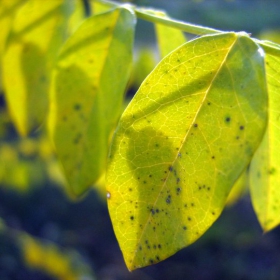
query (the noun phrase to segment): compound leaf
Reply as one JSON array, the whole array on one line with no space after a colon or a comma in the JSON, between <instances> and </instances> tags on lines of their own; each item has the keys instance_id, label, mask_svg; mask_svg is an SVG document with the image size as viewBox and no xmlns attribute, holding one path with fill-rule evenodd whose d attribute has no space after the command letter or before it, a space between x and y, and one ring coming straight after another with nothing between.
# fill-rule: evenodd
<instances>
[{"instance_id":1,"label":"compound leaf","mask_svg":"<svg viewBox=\"0 0 280 280\"><path fill-rule=\"evenodd\" d=\"M130 72L130 67L132 63L132 53L135 22L135 16L129 9L119 8L114 10L88 18L83 23L69 39L63 48L59 56L56 68L53 75L51 95L51 104L49 120L49 129L59 158L64 168L65 174L72 190L75 195L82 195L99 177L104 172L110 137L122 109L123 96Z\"/></svg>"},{"instance_id":2,"label":"compound leaf","mask_svg":"<svg viewBox=\"0 0 280 280\"><path fill-rule=\"evenodd\" d=\"M267 53L265 57L266 67L266 74L268 89L269 100L268 123L267 129L261 144L253 158L250 170L250 188L253 205L262 228L266 231L268 231L280 224L280 153L279 147L280 141L280 111L279 107L280 99L280 49L278 56Z\"/></svg>"},{"instance_id":3,"label":"compound leaf","mask_svg":"<svg viewBox=\"0 0 280 280\"><path fill-rule=\"evenodd\" d=\"M245 33L224 33L219 35L207 36L188 42L164 58L144 82L120 119L113 141L109 158L107 174L107 192L109 210L115 233L121 247L127 267L131 270L158 262L197 240L212 224L220 214L225 204L232 186L248 165L252 156L261 140L265 129L267 116L267 94L263 56L259 47Z\"/></svg>"},{"instance_id":4,"label":"compound leaf","mask_svg":"<svg viewBox=\"0 0 280 280\"><path fill-rule=\"evenodd\" d=\"M18 130L21 135L26 135L32 130L38 127L45 118L48 106L48 98L50 71L58 50L64 39L64 33L67 27L67 16L70 12L68 5L72 2L63 0L53 1L46 1L43 6L41 0L30 0L25 3L17 12L13 21L9 38L7 43L7 47L3 59L3 79L6 97L8 105L11 115Z\"/></svg>"}]
</instances>

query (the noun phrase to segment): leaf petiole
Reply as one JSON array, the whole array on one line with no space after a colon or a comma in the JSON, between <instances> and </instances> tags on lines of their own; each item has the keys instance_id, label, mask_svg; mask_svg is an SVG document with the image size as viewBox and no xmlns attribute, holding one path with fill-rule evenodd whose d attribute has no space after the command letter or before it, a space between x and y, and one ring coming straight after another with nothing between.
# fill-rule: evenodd
<instances>
[{"instance_id":1,"label":"leaf petiole","mask_svg":"<svg viewBox=\"0 0 280 280\"><path fill-rule=\"evenodd\" d=\"M155 23L160 23L170 27L172 27L191 34L199 35L216 34L223 33L224 31L212 28L202 26L189 23L183 21L175 20L166 16L160 11L155 9L141 8L136 6L132 4L129 4L134 11L138 18ZM280 48L278 44L273 44L273 45L257 39L253 39L256 43L260 45L267 53L273 54L279 56L280 54ZM106 6L113 7L122 6L123 4L112 1L106 0L95 0L98 2Z\"/></svg>"},{"instance_id":2,"label":"leaf petiole","mask_svg":"<svg viewBox=\"0 0 280 280\"><path fill-rule=\"evenodd\" d=\"M223 33L223 31L215 29L197 25L188 23L170 18L168 17L163 17L161 11L154 9L143 8L139 8L135 5L129 4L134 10L138 18L155 23L160 23L170 27L172 27L191 34L199 35L214 34ZM124 4L120 4L113 1L105 0L98 0L96 1L107 6L114 7L123 5Z\"/></svg>"},{"instance_id":3,"label":"leaf petiole","mask_svg":"<svg viewBox=\"0 0 280 280\"><path fill-rule=\"evenodd\" d=\"M188 23L182 21L171 19L173 18L159 16L156 10L154 10L143 8L135 8L135 12L138 18L155 23L160 23L170 27L176 28L188 33L198 35L214 34L223 33L223 31L215 29L197 25Z\"/></svg>"}]
</instances>

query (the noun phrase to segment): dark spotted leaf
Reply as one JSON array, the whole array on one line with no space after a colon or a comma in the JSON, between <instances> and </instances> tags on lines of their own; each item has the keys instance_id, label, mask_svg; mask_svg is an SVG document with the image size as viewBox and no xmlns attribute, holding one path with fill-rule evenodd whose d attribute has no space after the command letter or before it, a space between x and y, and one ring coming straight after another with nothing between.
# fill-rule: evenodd
<instances>
[{"instance_id":1,"label":"dark spotted leaf","mask_svg":"<svg viewBox=\"0 0 280 280\"><path fill-rule=\"evenodd\" d=\"M225 204L232 186L248 165L254 152L261 141L266 124L267 93L264 66L264 59L260 48L245 33L224 33L219 35L207 36L188 42L164 58L142 84L136 95L123 114L117 128L112 144L107 174L108 205L115 232L123 253L127 266L131 270L161 261L198 239L212 224L220 214Z\"/></svg>"},{"instance_id":2,"label":"dark spotted leaf","mask_svg":"<svg viewBox=\"0 0 280 280\"><path fill-rule=\"evenodd\" d=\"M135 16L129 9L119 8L105 13L88 18L83 23L69 39L60 53L52 81L51 104L49 120L49 129L59 158L62 164L72 192L76 195L82 195L100 176L104 172L111 133L116 124L122 109L123 96L129 76L132 59L132 52L135 21Z\"/></svg>"}]
</instances>

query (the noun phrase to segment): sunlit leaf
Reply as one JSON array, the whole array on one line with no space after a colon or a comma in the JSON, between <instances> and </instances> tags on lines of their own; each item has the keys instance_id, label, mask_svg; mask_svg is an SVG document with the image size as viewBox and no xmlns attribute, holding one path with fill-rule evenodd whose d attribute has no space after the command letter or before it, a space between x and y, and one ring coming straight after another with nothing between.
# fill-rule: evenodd
<instances>
[{"instance_id":1,"label":"sunlit leaf","mask_svg":"<svg viewBox=\"0 0 280 280\"><path fill-rule=\"evenodd\" d=\"M50 132L56 148L57 153L62 164L72 190L76 195L80 195L88 189L99 177L104 172L111 132L115 126L121 112L124 91L128 80L132 61L132 50L135 21L135 16L129 9L120 8L93 17L86 20L67 42L60 54L55 72L53 76L51 108L49 123Z\"/></svg>"},{"instance_id":2,"label":"sunlit leaf","mask_svg":"<svg viewBox=\"0 0 280 280\"><path fill-rule=\"evenodd\" d=\"M48 108L48 98L50 71L59 48L65 38L65 34L67 27L67 16L71 11L69 6L73 1L56 0L58 1L45 1L43 6L41 0L30 0L19 9L14 19L5 54L3 58L3 77L7 102L13 119L18 130L21 135L25 135L40 125L44 119Z\"/></svg>"},{"instance_id":3,"label":"sunlit leaf","mask_svg":"<svg viewBox=\"0 0 280 280\"><path fill-rule=\"evenodd\" d=\"M110 6L102 4L101 2L98 2L94 0L90 0L91 7L92 9L92 13L95 15L105 12L106 12L111 9Z\"/></svg>"},{"instance_id":4,"label":"sunlit leaf","mask_svg":"<svg viewBox=\"0 0 280 280\"><path fill-rule=\"evenodd\" d=\"M69 36L73 33L86 18L85 11L83 5L83 1L79 0L74 0L74 4L75 4L74 10L69 19L68 24L68 32Z\"/></svg>"},{"instance_id":5,"label":"sunlit leaf","mask_svg":"<svg viewBox=\"0 0 280 280\"><path fill-rule=\"evenodd\" d=\"M158 45L161 57L165 56L175 49L181 45L186 42L186 39L183 32L180 30L162 25L164 24L157 23L156 25L155 23L155 28L156 32ZM168 16L164 13L162 13L162 17L168 18ZM157 15L159 15L159 12L157 12Z\"/></svg>"},{"instance_id":6,"label":"sunlit leaf","mask_svg":"<svg viewBox=\"0 0 280 280\"><path fill-rule=\"evenodd\" d=\"M279 107L280 99L280 49L279 52L279 57L267 53L265 57L266 65L267 80L269 99L269 111L268 126L262 142L253 159L250 170L250 187L253 205L262 228L266 231L268 231L280 224L280 154L279 146L280 144L280 111Z\"/></svg>"},{"instance_id":7,"label":"sunlit leaf","mask_svg":"<svg viewBox=\"0 0 280 280\"><path fill-rule=\"evenodd\" d=\"M231 187L248 165L254 152L262 138L266 123L267 96L263 57L258 46L244 33L225 33L220 35L206 36L189 42L165 57L143 83L121 118L112 144L107 173L108 204L114 230L122 250L126 264L130 270L158 262L164 259L198 239L212 224L220 214L224 206Z\"/></svg>"},{"instance_id":8,"label":"sunlit leaf","mask_svg":"<svg viewBox=\"0 0 280 280\"><path fill-rule=\"evenodd\" d=\"M0 24L1 28L0 37L0 90L2 87L2 57L6 43L6 40L10 30L11 25L14 15L17 10L25 1L23 0L1 0L0 5Z\"/></svg>"},{"instance_id":9,"label":"sunlit leaf","mask_svg":"<svg viewBox=\"0 0 280 280\"><path fill-rule=\"evenodd\" d=\"M89 15L86 15L86 9L83 0L75 0L75 8L73 13L69 21L69 33L72 34L77 28L86 18ZM92 14L96 15L101 13L106 12L111 9L108 5L105 5L94 0L89 0L89 7L91 14Z\"/></svg>"},{"instance_id":10,"label":"sunlit leaf","mask_svg":"<svg viewBox=\"0 0 280 280\"><path fill-rule=\"evenodd\" d=\"M265 53L273 56L280 57L280 45L276 43L270 41L264 40L264 41L256 39L253 40L258 44L264 49Z\"/></svg>"},{"instance_id":11,"label":"sunlit leaf","mask_svg":"<svg viewBox=\"0 0 280 280\"><path fill-rule=\"evenodd\" d=\"M179 29L188 33L198 35L208 35L220 33L224 33L223 32L216 29L211 28L188 23L168 17L162 17L162 15L161 11L152 8L136 7L135 6L135 10L139 18L153 22L160 23L173 28L175 26Z\"/></svg>"}]
</instances>

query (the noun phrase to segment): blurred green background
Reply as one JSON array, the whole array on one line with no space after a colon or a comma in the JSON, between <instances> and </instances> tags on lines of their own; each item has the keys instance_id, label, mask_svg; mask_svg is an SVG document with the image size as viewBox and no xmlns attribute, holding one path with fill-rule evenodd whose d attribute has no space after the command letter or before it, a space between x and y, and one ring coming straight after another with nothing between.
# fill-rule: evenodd
<instances>
[{"instance_id":1,"label":"blurred green background","mask_svg":"<svg viewBox=\"0 0 280 280\"><path fill-rule=\"evenodd\" d=\"M17 134L8 115L3 95L0 94L0 254L0 279L34 279L38 280L53 279L76 279L87 280L91 279L112 280L167 280L194 279L198 280L231 279L249 280L280 279L280 227L267 234L263 234L252 208L248 193L232 207L228 207L210 230L194 244L182 250L172 257L156 265L132 272L127 271L111 225L102 187L93 188L85 198L74 202L66 191L64 180L48 139L40 129L32 134L30 138L20 139ZM280 1L234 0L221 0L189 1L177 0L167 1L159 0L151 1L150 0L131 1L136 4L166 10L172 17L194 23L224 30L249 32L254 37L272 40L280 43ZM134 76L129 89L128 99L133 95L142 80L154 65L158 55L151 57L156 51L155 38L152 24L140 20L137 28L135 49L144 60L141 64L136 58ZM147 49L153 50L145 53L140 51Z\"/></svg>"}]
</instances>

